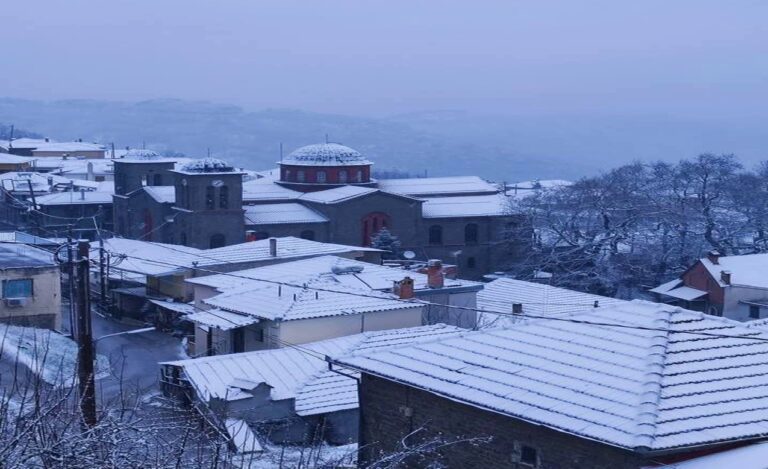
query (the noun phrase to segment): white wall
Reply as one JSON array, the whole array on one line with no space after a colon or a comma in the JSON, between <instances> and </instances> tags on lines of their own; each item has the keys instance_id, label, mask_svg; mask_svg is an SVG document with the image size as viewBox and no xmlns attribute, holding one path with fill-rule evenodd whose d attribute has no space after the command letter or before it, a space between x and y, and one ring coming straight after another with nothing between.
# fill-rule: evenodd
<instances>
[{"instance_id":1,"label":"white wall","mask_svg":"<svg viewBox=\"0 0 768 469\"><path fill-rule=\"evenodd\" d=\"M753 301L756 300L762 300L768 302L768 290L764 289L735 286L726 287L724 299L724 317L740 321L744 321L753 320L749 316L749 309L748 305L738 303L743 300ZM768 316L768 311L762 311L763 317Z\"/></svg>"},{"instance_id":2,"label":"white wall","mask_svg":"<svg viewBox=\"0 0 768 469\"><path fill-rule=\"evenodd\" d=\"M61 290L60 271L58 267L53 266L42 268L8 269L0 272L0 280L15 279L33 279L33 296L26 299L26 305L18 307L7 307L4 301L0 301L0 319L12 319L20 324L24 323L28 325L50 327L57 330L61 330Z\"/></svg>"}]
</instances>

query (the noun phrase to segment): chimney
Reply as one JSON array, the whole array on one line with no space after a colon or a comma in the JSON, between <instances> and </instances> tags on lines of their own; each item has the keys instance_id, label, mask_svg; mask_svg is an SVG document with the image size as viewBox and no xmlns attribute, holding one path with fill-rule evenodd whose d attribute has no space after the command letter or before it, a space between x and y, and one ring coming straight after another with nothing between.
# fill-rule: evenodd
<instances>
[{"instance_id":1,"label":"chimney","mask_svg":"<svg viewBox=\"0 0 768 469\"><path fill-rule=\"evenodd\" d=\"M87 165L87 169L86 180L95 180L93 167L93 163L88 161Z\"/></svg>"},{"instance_id":2,"label":"chimney","mask_svg":"<svg viewBox=\"0 0 768 469\"><path fill-rule=\"evenodd\" d=\"M723 270L722 272L721 270L721 279L726 285L730 285L731 283L731 272L727 270Z\"/></svg>"},{"instance_id":3,"label":"chimney","mask_svg":"<svg viewBox=\"0 0 768 469\"><path fill-rule=\"evenodd\" d=\"M46 143L50 143L48 142L50 141L48 137L45 137L44 140Z\"/></svg>"},{"instance_id":4,"label":"chimney","mask_svg":"<svg viewBox=\"0 0 768 469\"><path fill-rule=\"evenodd\" d=\"M441 260L437 259L432 259L428 261L427 273L428 279L428 287L433 289L438 288L442 288L444 285L444 275Z\"/></svg>"},{"instance_id":5,"label":"chimney","mask_svg":"<svg viewBox=\"0 0 768 469\"><path fill-rule=\"evenodd\" d=\"M521 303L513 303L512 306L512 313L518 315L523 314L523 304Z\"/></svg>"},{"instance_id":6,"label":"chimney","mask_svg":"<svg viewBox=\"0 0 768 469\"><path fill-rule=\"evenodd\" d=\"M85 200L85 190L86 189L82 188L80 190L80 198L81 200Z\"/></svg>"},{"instance_id":7,"label":"chimney","mask_svg":"<svg viewBox=\"0 0 768 469\"><path fill-rule=\"evenodd\" d=\"M49 189L49 191L52 191L53 185L53 178L52 176L48 176L47 178L47 182Z\"/></svg>"},{"instance_id":8,"label":"chimney","mask_svg":"<svg viewBox=\"0 0 768 469\"><path fill-rule=\"evenodd\" d=\"M277 239L275 238L269 238L269 252L271 257L277 257Z\"/></svg>"},{"instance_id":9,"label":"chimney","mask_svg":"<svg viewBox=\"0 0 768 469\"><path fill-rule=\"evenodd\" d=\"M414 297L414 280L407 276L405 278L399 281L395 281L393 287L393 293L397 295L401 299L410 299Z\"/></svg>"},{"instance_id":10,"label":"chimney","mask_svg":"<svg viewBox=\"0 0 768 469\"><path fill-rule=\"evenodd\" d=\"M712 250L707 253L707 259L711 262L716 265L719 264L719 257L722 255L716 250Z\"/></svg>"},{"instance_id":11,"label":"chimney","mask_svg":"<svg viewBox=\"0 0 768 469\"><path fill-rule=\"evenodd\" d=\"M256 232L252 230L247 230L246 233L246 242L251 242L256 240Z\"/></svg>"}]
</instances>

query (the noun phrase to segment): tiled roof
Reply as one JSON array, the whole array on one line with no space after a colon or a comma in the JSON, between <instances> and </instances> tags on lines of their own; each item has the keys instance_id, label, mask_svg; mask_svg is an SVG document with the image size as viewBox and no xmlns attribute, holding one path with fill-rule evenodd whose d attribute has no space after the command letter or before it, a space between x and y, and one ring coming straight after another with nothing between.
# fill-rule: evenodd
<instances>
[{"instance_id":1,"label":"tiled roof","mask_svg":"<svg viewBox=\"0 0 768 469\"><path fill-rule=\"evenodd\" d=\"M360 165L369 165L373 164L357 151L349 147L335 143L323 143L319 144L314 144L301 147L292 152L283 159L279 164L309 166L337 166Z\"/></svg>"},{"instance_id":2,"label":"tiled roof","mask_svg":"<svg viewBox=\"0 0 768 469\"><path fill-rule=\"evenodd\" d=\"M271 224L302 223L324 223L330 221L325 216L306 206L296 203L277 203L275 204L261 204L244 206L245 211L244 216L246 225Z\"/></svg>"},{"instance_id":3,"label":"tiled roof","mask_svg":"<svg viewBox=\"0 0 768 469\"><path fill-rule=\"evenodd\" d=\"M656 451L741 440L768 435L768 335L735 322L669 306L636 301L553 319L527 321L512 328L464 333L460 337L372 353L359 354L339 359L342 364L388 379L393 379L463 403L627 449Z\"/></svg>"},{"instance_id":4,"label":"tiled roof","mask_svg":"<svg viewBox=\"0 0 768 469\"><path fill-rule=\"evenodd\" d=\"M499 192L499 188L495 185L486 181L479 177L475 176L457 177L419 178L395 179L380 179L377 186L382 190L389 192L413 196L448 195L475 194L493 194Z\"/></svg>"},{"instance_id":5,"label":"tiled roof","mask_svg":"<svg viewBox=\"0 0 768 469\"><path fill-rule=\"evenodd\" d=\"M544 316L570 313L580 310L589 310L595 308L595 304L602 308L624 304L628 301L560 288L544 284L505 278L501 278L488 283L477 295L477 308L487 311L495 311L507 314L499 315L484 312L480 316L480 322L483 327L506 327L516 323L516 318L508 315L513 312L513 303L523 304L523 315Z\"/></svg>"},{"instance_id":6,"label":"tiled roof","mask_svg":"<svg viewBox=\"0 0 768 469\"><path fill-rule=\"evenodd\" d=\"M43 206L50 205L65 205L92 204L112 205L112 193L108 192L90 191L68 191L66 192L59 192L37 197L36 200L37 205Z\"/></svg>"},{"instance_id":7,"label":"tiled roof","mask_svg":"<svg viewBox=\"0 0 768 469\"><path fill-rule=\"evenodd\" d=\"M511 209L508 198L500 194L495 194L491 195L464 196L448 197L435 197L425 199L422 212L425 218L479 217L511 215Z\"/></svg>"},{"instance_id":8,"label":"tiled roof","mask_svg":"<svg viewBox=\"0 0 768 469\"><path fill-rule=\"evenodd\" d=\"M243 202L253 201L274 200L293 200L301 196L301 192L292 190L275 183L272 179L261 178L243 182Z\"/></svg>"},{"instance_id":9,"label":"tiled roof","mask_svg":"<svg viewBox=\"0 0 768 469\"><path fill-rule=\"evenodd\" d=\"M321 281L352 288L372 290L390 290L394 281L398 281L409 275L414 281L415 291L427 290L427 275L421 273L328 255L321 256L238 271L236 277L229 275L212 275L203 277L188 279L190 283L209 286L223 291L255 284L258 279L265 279L300 285L313 281ZM444 283L446 289L470 287L480 288L483 284L466 280L445 278ZM359 268L360 272L344 272L343 268Z\"/></svg>"},{"instance_id":10,"label":"tiled roof","mask_svg":"<svg viewBox=\"0 0 768 469\"><path fill-rule=\"evenodd\" d=\"M0 243L0 269L23 268L45 267L56 266L52 254L44 250L22 244L10 243Z\"/></svg>"},{"instance_id":11,"label":"tiled roof","mask_svg":"<svg viewBox=\"0 0 768 469\"><path fill-rule=\"evenodd\" d=\"M366 187L347 185L339 187L305 194L300 197L301 200L324 204L330 204L339 203L376 192L377 192L377 189Z\"/></svg>"},{"instance_id":12,"label":"tiled roof","mask_svg":"<svg viewBox=\"0 0 768 469\"><path fill-rule=\"evenodd\" d=\"M439 324L430 326L362 333L318 342L302 344L301 350L290 347L169 362L167 364L183 367L185 375L202 400L207 401L212 398L236 400L249 396L232 385L237 380L247 380L257 385L263 382L271 387L271 400L276 401L295 399L295 411L300 415L311 415L356 408L358 404L355 380L329 371L324 356L335 358L355 350L373 351L421 341L426 341L457 334L464 329Z\"/></svg>"},{"instance_id":13,"label":"tiled roof","mask_svg":"<svg viewBox=\"0 0 768 469\"><path fill-rule=\"evenodd\" d=\"M276 285L262 282L258 285L250 284L238 289L234 289L210 298L204 299L204 303L223 310L267 320L285 321L334 316L422 308L422 303L399 301L394 295L342 286L326 282L317 281L308 283L309 288Z\"/></svg>"}]
</instances>

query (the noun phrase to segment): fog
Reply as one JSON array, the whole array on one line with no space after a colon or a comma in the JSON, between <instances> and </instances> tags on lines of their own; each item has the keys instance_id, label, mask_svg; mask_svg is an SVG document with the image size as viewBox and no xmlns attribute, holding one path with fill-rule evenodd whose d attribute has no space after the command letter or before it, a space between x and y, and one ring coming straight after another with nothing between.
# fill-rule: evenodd
<instances>
[{"instance_id":1,"label":"fog","mask_svg":"<svg viewBox=\"0 0 768 469\"><path fill-rule=\"evenodd\" d=\"M271 107L379 117L424 110L449 109L488 114L541 115L659 115L686 118L750 119L766 115L768 60L767 3L759 1L722 2L701 0L624 2L518 1L315 1L87 0L49 1L29 0L2 2L0 37L3 47L0 77L0 96L50 100L80 98L133 101L160 98L175 98L236 104L252 110Z\"/></svg>"}]
</instances>

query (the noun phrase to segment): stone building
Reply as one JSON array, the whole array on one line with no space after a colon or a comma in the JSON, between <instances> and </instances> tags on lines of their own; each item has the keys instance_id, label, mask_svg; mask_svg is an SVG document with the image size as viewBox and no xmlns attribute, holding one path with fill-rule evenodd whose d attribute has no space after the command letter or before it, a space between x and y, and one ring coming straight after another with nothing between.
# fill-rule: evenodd
<instances>
[{"instance_id":1,"label":"stone building","mask_svg":"<svg viewBox=\"0 0 768 469\"><path fill-rule=\"evenodd\" d=\"M0 277L2 289L2 302L0 302L0 322L22 326L31 326L59 330L61 326L61 300L60 269L49 252L23 244L3 243L0 247Z\"/></svg>"},{"instance_id":2,"label":"stone building","mask_svg":"<svg viewBox=\"0 0 768 469\"><path fill-rule=\"evenodd\" d=\"M302 147L280 160L280 169L257 180L219 160L199 160L174 171L173 160L155 159L115 161L115 232L124 237L206 248L278 236L290 236L340 244L370 246L374 236L385 228L400 240L402 251L411 250L421 259L437 258L458 266L462 277L478 278L499 266L527 242L524 234L510 243L509 232L520 232L522 218L512 213L507 198L499 187L476 177L460 177L387 180L377 181L370 176L372 163L355 150L339 144L327 143Z\"/></svg>"}]
</instances>

